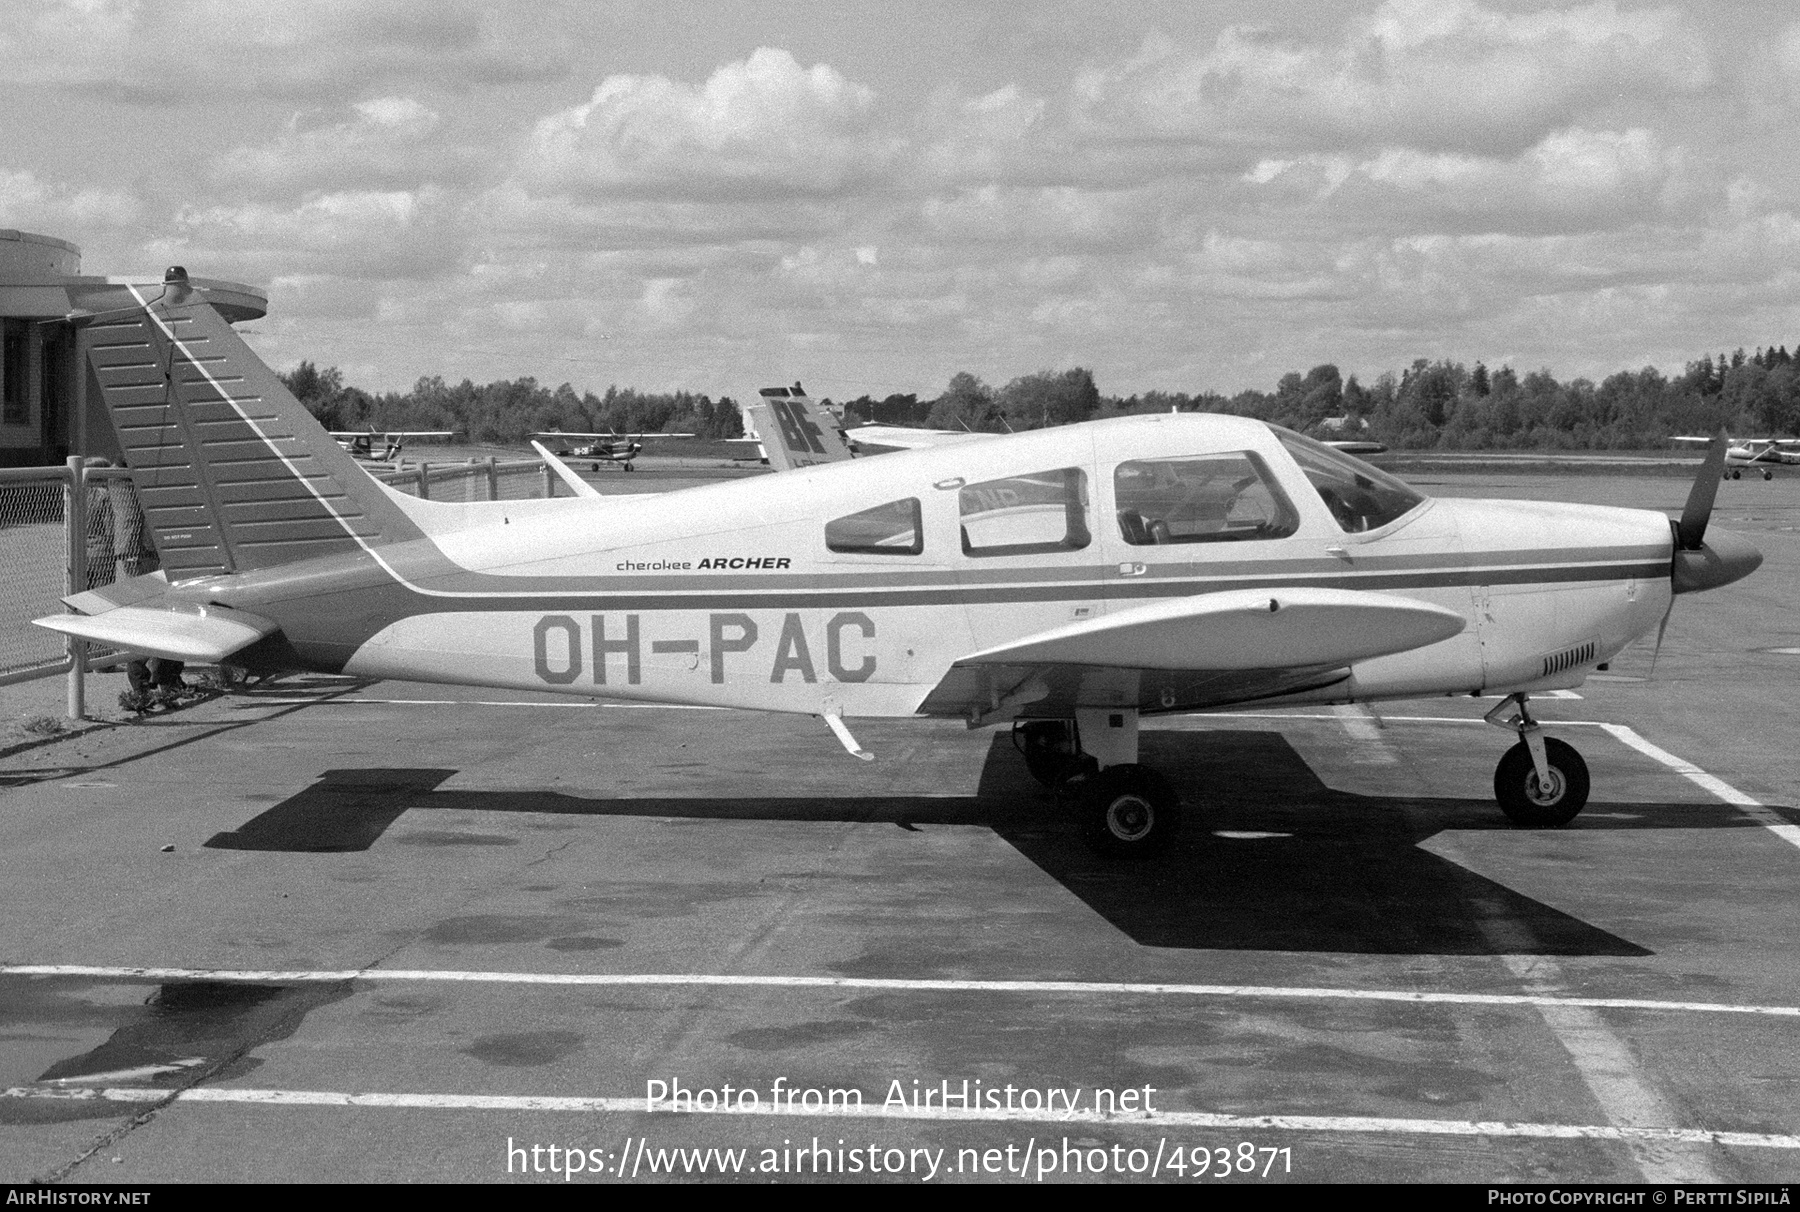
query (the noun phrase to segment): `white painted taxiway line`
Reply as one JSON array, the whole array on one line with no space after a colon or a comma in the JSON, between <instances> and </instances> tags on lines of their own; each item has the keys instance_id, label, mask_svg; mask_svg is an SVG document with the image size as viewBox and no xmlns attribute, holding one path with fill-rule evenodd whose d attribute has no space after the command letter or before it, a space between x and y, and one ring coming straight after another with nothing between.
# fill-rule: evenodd
<instances>
[{"instance_id":1,"label":"white painted taxiway line","mask_svg":"<svg viewBox=\"0 0 1800 1212\"><path fill-rule=\"evenodd\" d=\"M1203 1112L1123 1112L896 1106L872 1103L804 1106L771 1101L749 1108L691 1110L661 1107L651 1112L645 1098L428 1094L195 1087L175 1091L128 1087L76 1090L27 1086L0 1090L3 1098L114 1102L137 1104L170 1102L450 1110L481 1110L726 1116L741 1119L777 1118L1140 1126L1148 1127L1596 1140L1630 1142L1641 1141L1800 1150L1800 1136L1657 1126L1626 1126L1494 1121L1433 1120L1359 1116L1239 1115Z\"/></svg>"},{"instance_id":2,"label":"white painted taxiway line","mask_svg":"<svg viewBox=\"0 0 1800 1212\"><path fill-rule=\"evenodd\" d=\"M1740 811L1792 845L1800 848L1800 827L1792 824L1757 801L1719 778L1653 744L1626 725L1602 724L1603 729L1628 746L1660 762Z\"/></svg>"},{"instance_id":3,"label":"white painted taxiway line","mask_svg":"<svg viewBox=\"0 0 1800 1212\"><path fill-rule=\"evenodd\" d=\"M1169 983L843 977L721 974L559 973L459 970L353 969L331 970L238 970L80 965L0 965L0 976L67 977L169 981L181 980L244 983L304 983L353 981L603 987L744 987L941 993L967 992L1211 998L1327 1000L1540 1007L1553 1006L1688 1013L1717 1013L1800 1018L1800 1006L1789 1006L1515 994Z\"/></svg>"},{"instance_id":4,"label":"white painted taxiway line","mask_svg":"<svg viewBox=\"0 0 1800 1212\"><path fill-rule=\"evenodd\" d=\"M1546 721L1554 727L1591 727L1603 730L1622 743L1664 765L1722 801L1732 806L1789 844L1800 847L1800 826L1791 824L1755 799L1714 775L1650 742L1630 726L1602 721L1574 720ZM1346 722L1342 713L1221 712L1201 714L1191 718L1289 719ZM1485 725L1486 721L1479 718L1381 715L1376 718L1382 723L1473 724Z\"/></svg>"}]
</instances>

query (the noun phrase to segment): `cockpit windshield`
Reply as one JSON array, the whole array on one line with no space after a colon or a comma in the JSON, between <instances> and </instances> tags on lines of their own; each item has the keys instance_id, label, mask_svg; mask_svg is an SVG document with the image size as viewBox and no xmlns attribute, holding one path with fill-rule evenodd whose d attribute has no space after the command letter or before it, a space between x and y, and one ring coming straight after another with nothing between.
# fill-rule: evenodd
<instances>
[{"instance_id":1,"label":"cockpit windshield","mask_svg":"<svg viewBox=\"0 0 1800 1212\"><path fill-rule=\"evenodd\" d=\"M1350 534L1371 531L1391 523L1424 503L1426 498L1404 482L1356 458L1323 443L1278 426L1269 427L1300 466L1342 529Z\"/></svg>"}]
</instances>

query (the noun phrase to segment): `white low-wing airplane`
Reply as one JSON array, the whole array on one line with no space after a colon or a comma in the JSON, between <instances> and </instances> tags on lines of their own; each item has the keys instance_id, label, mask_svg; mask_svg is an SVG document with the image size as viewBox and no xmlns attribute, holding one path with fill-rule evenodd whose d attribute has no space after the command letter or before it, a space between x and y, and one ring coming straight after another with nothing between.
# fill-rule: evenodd
<instances>
[{"instance_id":1,"label":"white low-wing airplane","mask_svg":"<svg viewBox=\"0 0 1800 1212\"><path fill-rule=\"evenodd\" d=\"M165 571L79 594L41 626L134 652L179 659L820 715L858 757L846 719L949 717L977 726L1012 724L1031 771L1080 803L1088 840L1105 854L1151 854L1166 844L1180 816L1180 794L1138 758L1138 720L1149 713L1501 692L1511 696L1488 718L1518 734L1494 777L1499 806L1520 825L1561 825L1586 803L1588 771L1571 746L1545 737L1525 706L1529 693L1569 687L1659 623L1675 595L1726 584L1753 571L1762 557L1740 537L1706 529L1724 448L1715 447L1678 524L1653 511L1523 502L1437 500L1321 443L1253 420L1197 414L1141 416L1025 433L639 497L448 503L409 498L375 482L319 427L212 307L174 291L149 308L90 321L90 364L130 463Z\"/></svg>"},{"instance_id":2,"label":"white low-wing airplane","mask_svg":"<svg viewBox=\"0 0 1800 1212\"><path fill-rule=\"evenodd\" d=\"M1729 442L1723 474L1724 478L1739 479L1744 469L1759 470L1765 481L1773 478L1772 465L1800 465L1800 439L1764 438L1736 438ZM1687 443L1711 444L1715 439L1705 437L1684 435L1672 437L1672 441Z\"/></svg>"}]
</instances>

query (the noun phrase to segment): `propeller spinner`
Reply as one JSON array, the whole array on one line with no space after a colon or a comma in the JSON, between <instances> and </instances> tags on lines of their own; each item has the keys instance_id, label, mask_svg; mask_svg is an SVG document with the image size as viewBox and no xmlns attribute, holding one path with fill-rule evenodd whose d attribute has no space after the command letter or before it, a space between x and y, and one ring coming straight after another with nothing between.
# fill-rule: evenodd
<instances>
[{"instance_id":1,"label":"propeller spinner","mask_svg":"<svg viewBox=\"0 0 1800 1212\"><path fill-rule=\"evenodd\" d=\"M1727 531L1714 532L1711 543L1706 542L1708 524L1722 475L1728 443L1722 432L1711 445L1678 522L1674 523L1675 545L1671 567L1672 590L1675 595L1720 587L1747 576L1759 566L1763 558L1760 552L1744 538Z\"/></svg>"},{"instance_id":2,"label":"propeller spinner","mask_svg":"<svg viewBox=\"0 0 1800 1212\"><path fill-rule=\"evenodd\" d=\"M1744 538L1728 531L1714 532L1710 545L1706 541L1708 525L1724 467L1729 442L1722 431L1714 440L1691 489L1680 519L1672 523L1675 539L1671 563L1671 600L1658 627L1649 674L1652 679L1674 605L1674 595L1701 591L1726 585L1752 573L1762 562L1762 554Z\"/></svg>"}]
</instances>

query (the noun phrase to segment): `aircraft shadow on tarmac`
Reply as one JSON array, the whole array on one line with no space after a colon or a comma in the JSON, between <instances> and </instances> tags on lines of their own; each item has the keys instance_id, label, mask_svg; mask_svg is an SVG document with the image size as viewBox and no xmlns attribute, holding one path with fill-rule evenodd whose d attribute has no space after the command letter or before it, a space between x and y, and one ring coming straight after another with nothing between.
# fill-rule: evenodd
<instances>
[{"instance_id":1,"label":"aircraft shadow on tarmac","mask_svg":"<svg viewBox=\"0 0 1800 1212\"><path fill-rule=\"evenodd\" d=\"M974 796L590 798L553 791L437 790L458 771L442 768L328 770L319 782L205 844L210 848L286 852L366 851L405 812L443 809L510 813L744 820L892 823L906 828L938 824L985 825L1126 935L1145 946L1382 954L1487 954L1524 950L1534 954L1646 956L1650 951L1434 854L1419 843L1442 831L1509 831L1491 799L1388 799L1337 791L1325 786L1279 733L1259 731L1145 732L1142 759L1166 773L1190 803L1185 832L1168 854L1151 862L1106 862L1084 848L1071 815L1030 778L1004 732L995 737ZM1598 804L1570 830L1755 828L1754 823L1706 804Z\"/></svg>"}]
</instances>

